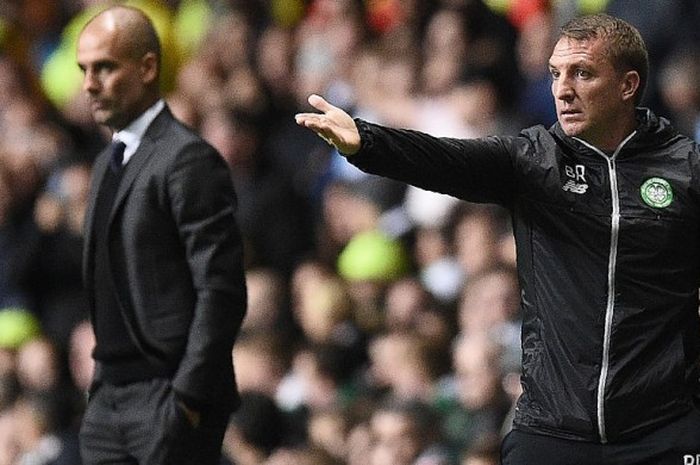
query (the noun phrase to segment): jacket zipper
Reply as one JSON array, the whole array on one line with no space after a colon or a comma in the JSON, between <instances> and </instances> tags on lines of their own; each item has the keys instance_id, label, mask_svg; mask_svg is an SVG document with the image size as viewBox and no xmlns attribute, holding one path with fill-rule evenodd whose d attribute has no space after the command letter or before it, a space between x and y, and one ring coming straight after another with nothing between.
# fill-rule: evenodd
<instances>
[{"instance_id":1,"label":"jacket zipper","mask_svg":"<svg viewBox=\"0 0 700 465\"><path fill-rule=\"evenodd\" d=\"M607 163L610 180L611 201L612 201L610 246L608 268L608 284L607 289L608 293L606 306L601 365L597 391L597 415L598 431L601 443L607 443L607 438L605 420L605 390L609 368L609 358L614 310L616 287L616 266L619 235L620 207L616 168L616 158L623 147L636 133L635 131L618 145L612 156L608 156L599 149L580 139L575 139L601 156Z\"/></svg>"}]
</instances>

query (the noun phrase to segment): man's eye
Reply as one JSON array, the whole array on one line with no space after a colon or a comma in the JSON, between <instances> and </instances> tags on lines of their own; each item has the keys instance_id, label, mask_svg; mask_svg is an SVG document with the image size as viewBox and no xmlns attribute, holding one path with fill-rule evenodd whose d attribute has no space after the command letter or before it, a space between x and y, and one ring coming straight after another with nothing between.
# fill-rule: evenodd
<instances>
[{"instance_id":1,"label":"man's eye","mask_svg":"<svg viewBox=\"0 0 700 465\"><path fill-rule=\"evenodd\" d=\"M100 63L95 66L96 71L101 72L108 71L106 72L112 71L115 69L115 65L112 63Z\"/></svg>"},{"instance_id":2,"label":"man's eye","mask_svg":"<svg viewBox=\"0 0 700 465\"><path fill-rule=\"evenodd\" d=\"M558 79L560 75L560 72L556 70L550 70L551 77L554 79Z\"/></svg>"},{"instance_id":3,"label":"man's eye","mask_svg":"<svg viewBox=\"0 0 700 465\"><path fill-rule=\"evenodd\" d=\"M584 78L585 79L590 77L592 75L586 70L582 69L578 69L577 71L576 69L576 76L580 78Z\"/></svg>"}]
</instances>

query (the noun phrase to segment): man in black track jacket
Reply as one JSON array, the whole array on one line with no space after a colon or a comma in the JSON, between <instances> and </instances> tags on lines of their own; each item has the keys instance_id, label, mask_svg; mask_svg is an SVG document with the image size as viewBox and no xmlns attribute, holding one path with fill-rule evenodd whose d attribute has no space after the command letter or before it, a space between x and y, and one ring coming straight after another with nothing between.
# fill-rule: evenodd
<instances>
[{"instance_id":1,"label":"man in black track jacket","mask_svg":"<svg viewBox=\"0 0 700 465\"><path fill-rule=\"evenodd\" d=\"M648 74L647 50L637 30L625 22L604 14L576 18L563 27L549 62L558 121L550 130L540 126L526 129L516 137L492 137L470 140L437 138L414 131L386 128L356 119L313 94L308 102L322 113L297 114L297 123L315 131L362 169L473 202L498 203L512 212L524 317L522 335L522 395L518 401L513 431L505 438L502 449L504 465L700 464L700 411L694 401L699 393L700 323L697 292L700 281L700 147L647 109L637 108Z\"/></svg>"}]
</instances>

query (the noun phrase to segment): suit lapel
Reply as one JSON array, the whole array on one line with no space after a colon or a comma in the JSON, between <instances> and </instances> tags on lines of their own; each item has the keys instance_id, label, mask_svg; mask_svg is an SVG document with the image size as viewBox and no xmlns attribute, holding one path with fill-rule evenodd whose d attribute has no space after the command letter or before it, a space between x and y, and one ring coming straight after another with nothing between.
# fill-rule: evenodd
<instances>
[{"instance_id":1,"label":"suit lapel","mask_svg":"<svg viewBox=\"0 0 700 465\"><path fill-rule=\"evenodd\" d=\"M126 165L109 219L110 225L113 221L116 213L124 201L132 186L137 177L144 171L144 168L156 149L156 143L163 131L173 118L169 110L166 106L150 125L143 138L137 150Z\"/></svg>"},{"instance_id":2,"label":"suit lapel","mask_svg":"<svg viewBox=\"0 0 700 465\"><path fill-rule=\"evenodd\" d=\"M90 194L85 216L84 239L85 245L83 249L83 279L85 284L92 283L92 276L93 272L92 263L90 259L93 255L94 251L94 241L93 237L94 225L94 211L98 195L107 170L109 166L109 161L108 148L105 148L97 157L94 164L91 185L92 190ZM92 288L92 285L87 286Z\"/></svg>"}]
</instances>

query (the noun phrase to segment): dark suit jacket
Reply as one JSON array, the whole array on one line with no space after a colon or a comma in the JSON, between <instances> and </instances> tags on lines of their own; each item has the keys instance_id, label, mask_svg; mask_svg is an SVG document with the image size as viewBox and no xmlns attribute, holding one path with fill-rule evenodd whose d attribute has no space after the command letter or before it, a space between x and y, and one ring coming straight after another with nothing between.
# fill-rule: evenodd
<instances>
[{"instance_id":1,"label":"dark suit jacket","mask_svg":"<svg viewBox=\"0 0 700 465\"><path fill-rule=\"evenodd\" d=\"M172 384L176 393L204 405L233 408L238 404L231 355L232 347L246 309L246 295L240 234L234 216L236 200L228 167L216 151L174 118L167 106L150 125L137 151L126 165L109 221L109 265L127 327L135 343L151 363L173 373ZM102 152L95 162L86 222L83 273L91 309L94 313L94 208L99 187L109 166L108 153ZM98 365L95 378L100 379Z\"/></svg>"}]
</instances>

